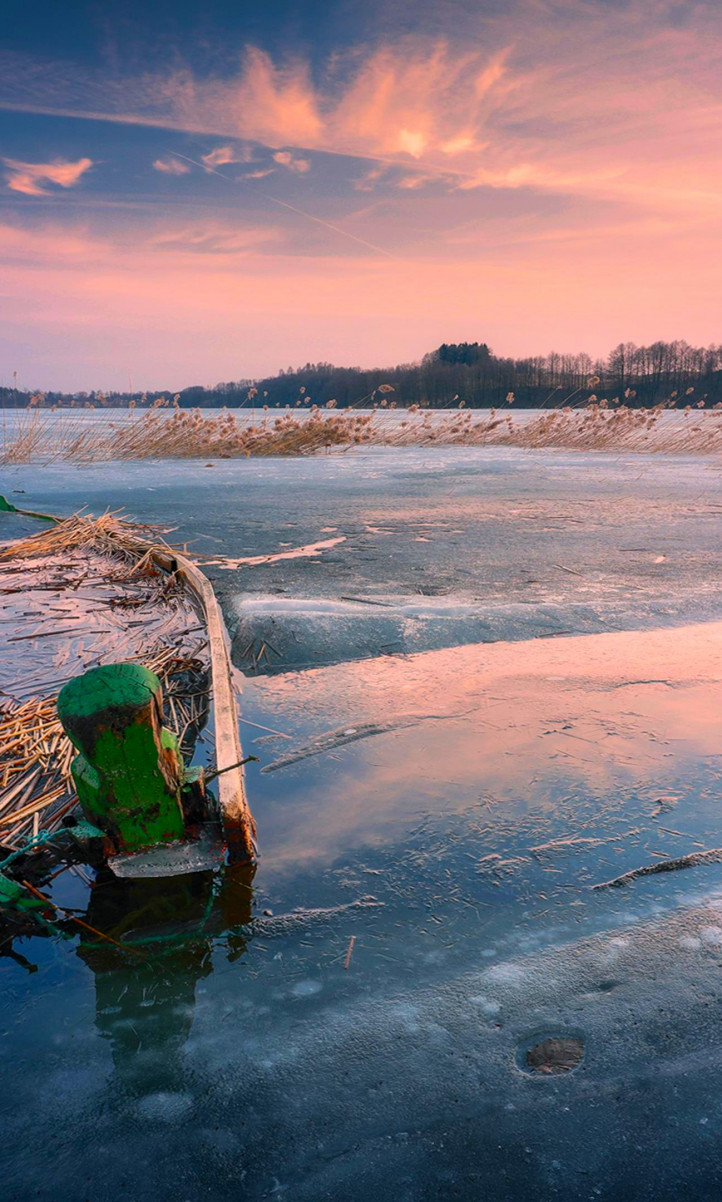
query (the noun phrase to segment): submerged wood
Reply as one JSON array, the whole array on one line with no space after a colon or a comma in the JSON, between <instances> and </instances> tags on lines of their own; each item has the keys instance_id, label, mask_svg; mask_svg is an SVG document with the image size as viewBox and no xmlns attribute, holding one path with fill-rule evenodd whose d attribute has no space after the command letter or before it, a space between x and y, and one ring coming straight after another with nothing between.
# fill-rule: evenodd
<instances>
[{"instance_id":1,"label":"submerged wood","mask_svg":"<svg viewBox=\"0 0 722 1202\"><path fill-rule=\"evenodd\" d=\"M593 886L594 890L616 887L623 887L644 876L681 870L697 866L722 862L722 848L704 850L673 858L667 859L634 869L608 881L599 883Z\"/></svg>"}]
</instances>

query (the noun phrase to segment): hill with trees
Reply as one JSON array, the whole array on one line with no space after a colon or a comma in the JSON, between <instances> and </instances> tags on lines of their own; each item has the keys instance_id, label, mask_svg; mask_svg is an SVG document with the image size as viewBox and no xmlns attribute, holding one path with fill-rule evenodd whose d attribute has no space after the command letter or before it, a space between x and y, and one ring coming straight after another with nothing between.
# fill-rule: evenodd
<instances>
[{"instance_id":1,"label":"hill with trees","mask_svg":"<svg viewBox=\"0 0 722 1202\"><path fill-rule=\"evenodd\" d=\"M329 363L308 363L299 368L291 367L265 379L231 381L212 386L192 385L175 394L168 390L150 393L32 393L16 389L0 388L0 403L7 407L34 405L51 406L149 406L163 399L185 407L305 407L312 404L342 408L386 404L440 408L463 404L471 408L494 407L513 402L519 409L582 404L592 396L637 407L650 407L658 404L711 406L722 402L722 345L696 348L681 340L640 347L630 342L617 345L604 360L595 360L586 354L557 354L518 359L495 356L486 343L443 344L416 363L387 368L339 367Z\"/></svg>"}]
</instances>

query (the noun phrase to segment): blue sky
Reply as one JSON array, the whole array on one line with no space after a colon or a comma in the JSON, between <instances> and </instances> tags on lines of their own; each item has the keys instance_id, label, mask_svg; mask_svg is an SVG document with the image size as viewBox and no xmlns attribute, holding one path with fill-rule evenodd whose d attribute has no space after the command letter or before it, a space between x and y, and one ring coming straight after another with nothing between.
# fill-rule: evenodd
<instances>
[{"instance_id":1,"label":"blue sky","mask_svg":"<svg viewBox=\"0 0 722 1202\"><path fill-rule=\"evenodd\" d=\"M682 337L694 342L718 341L722 99L722 12L717 4L646 0L511 0L507 3L228 3L13 3L6 6L5 37L0 46L0 249L6 266L0 285L0 377L40 388L126 387L128 374L147 388L257 376L306 359L383 365L417 358L443 340L483 339L504 355L583 349L597 355L620 341Z\"/></svg>"}]
</instances>

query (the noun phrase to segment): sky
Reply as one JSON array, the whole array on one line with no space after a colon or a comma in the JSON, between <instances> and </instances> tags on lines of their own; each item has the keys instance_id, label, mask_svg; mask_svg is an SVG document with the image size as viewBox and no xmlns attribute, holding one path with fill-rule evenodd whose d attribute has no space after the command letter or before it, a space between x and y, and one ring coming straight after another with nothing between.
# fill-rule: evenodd
<instances>
[{"instance_id":1,"label":"sky","mask_svg":"<svg viewBox=\"0 0 722 1202\"><path fill-rule=\"evenodd\" d=\"M91 0L4 0L0 45L0 381L34 389L155 389L255 378L312 360L371 367L414 361L443 342L484 340L496 354L520 356L577 350L600 356L620 341L687 340L697 345L722 342L722 4L714 0L273 0L253 5L247 0Z\"/></svg>"}]
</instances>

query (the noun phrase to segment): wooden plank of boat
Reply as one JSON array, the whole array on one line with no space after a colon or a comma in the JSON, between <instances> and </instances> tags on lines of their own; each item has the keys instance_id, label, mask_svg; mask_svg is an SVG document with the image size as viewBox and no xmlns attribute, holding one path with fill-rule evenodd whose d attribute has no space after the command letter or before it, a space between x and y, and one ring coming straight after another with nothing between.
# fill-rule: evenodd
<instances>
[{"instance_id":1,"label":"wooden plank of boat","mask_svg":"<svg viewBox=\"0 0 722 1202\"><path fill-rule=\"evenodd\" d=\"M54 516L14 506L4 495L0 494L0 512L17 513L17 514L43 520L55 522L59 520Z\"/></svg>"},{"instance_id":2,"label":"wooden plank of boat","mask_svg":"<svg viewBox=\"0 0 722 1202\"><path fill-rule=\"evenodd\" d=\"M231 860L249 859L255 855L255 826L248 803L241 764L242 754L229 648L230 641L216 596L210 581L187 557L162 547L153 547L149 556L158 567L182 579L201 605L207 626L210 653L219 801L224 832L227 838Z\"/></svg>"}]
</instances>

